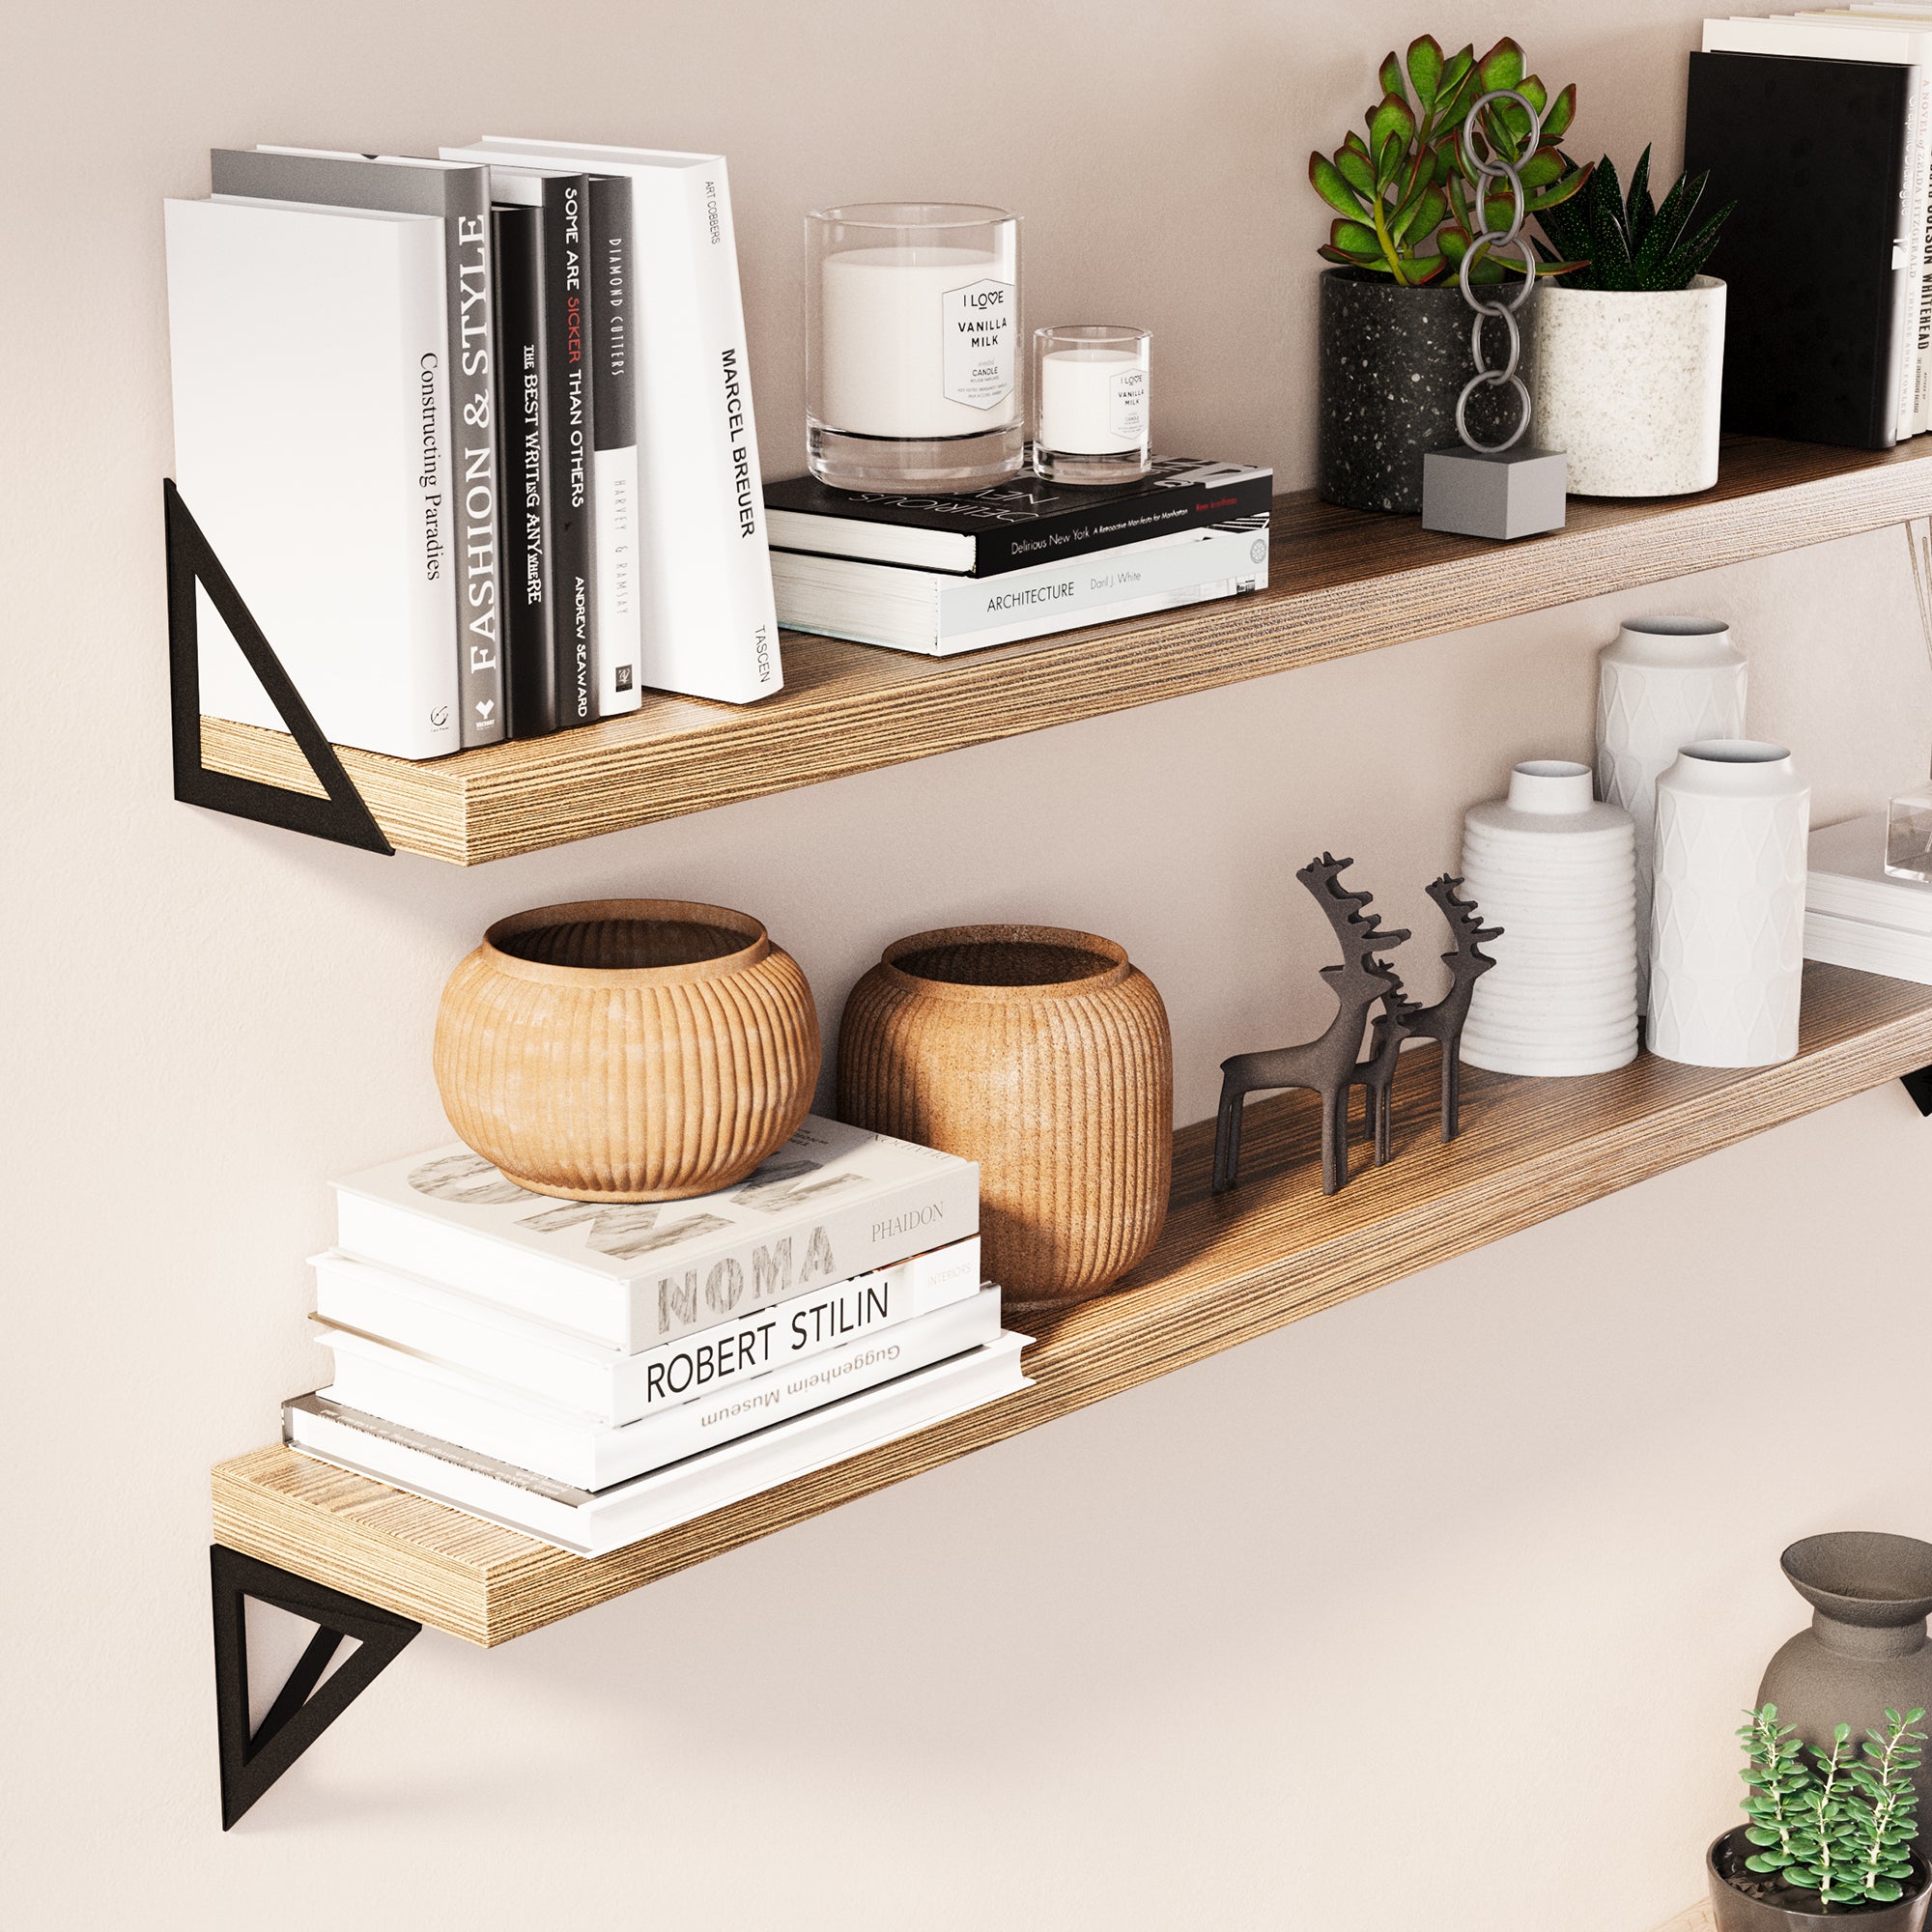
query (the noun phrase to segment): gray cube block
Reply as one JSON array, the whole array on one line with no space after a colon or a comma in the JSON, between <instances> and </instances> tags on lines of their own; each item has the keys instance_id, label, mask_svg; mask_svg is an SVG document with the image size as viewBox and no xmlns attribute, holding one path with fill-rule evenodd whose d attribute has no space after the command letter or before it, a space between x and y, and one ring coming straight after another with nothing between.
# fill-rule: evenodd
<instances>
[{"instance_id":1,"label":"gray cube block","mask_svg":"<svg viewBox=\"0 0 1932 1932\"><path fill-rule=\"evenodd\" d=\"M1567 460L1563 452L1521 447L1499 452L1479 452L1458 445L1425 454L1422 524L1427 528L1502 541L1558 529L1565 526Z\"/></svg>"}]
</instances>

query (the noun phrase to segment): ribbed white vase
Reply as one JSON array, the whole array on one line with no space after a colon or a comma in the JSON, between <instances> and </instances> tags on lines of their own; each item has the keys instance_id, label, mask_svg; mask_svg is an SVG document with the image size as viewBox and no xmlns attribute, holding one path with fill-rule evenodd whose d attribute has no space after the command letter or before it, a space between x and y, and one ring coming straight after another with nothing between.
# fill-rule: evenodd
<instances>
[{"instance_id":1,"label":"ribbed white vase","mask_svg":"<svg viewBox=\"0 0 1932 1932\"><path fill-rule=\"evenodd\" d=\"M1687 743L1743 737L1747 688L1747 660L1731 643L1728 626L1712 618L1659 616L1626 621L1616 641L1601 652L1596 745L1598 797L1630 812L1635 826L1638 1011L1647 1010L1650 910L1652 895L1656 781Z\"/></svg>"},{"instance_id":2,"label":"ribbed white vase","mask_svg":"<svg viewBox=\"0 0 1932 1932\"><path fill-rule=\"evenodd\" d=\"M1463 1059L1473 1066L1519 1074L1574 1075L1604 1071L1627 1064L1636 1053L1634 827L1626 810L1593 800L1590 769L1579 763L1533 760L1514 768L1508 798L1477 806L1465 815L1463 892L1480 906L1485 923L1503 926L1503 934L1486 947L1498 964L1476 981L1462 1042Z\"/></svg>"},{"instance_id":3,"label":"ribbed white vase","mask_svg":"<svg viewBox=\"0 0 1932 1932\"><path fill-rule=\"evenodd\" d=\"M1701 1066L1753 1066L1786 1062L1798 1053L1809 793L1782 746L1734 739L1689 744L1659 781L1648 1044L1661 1057Z\"/></svg>"}]
</instances>

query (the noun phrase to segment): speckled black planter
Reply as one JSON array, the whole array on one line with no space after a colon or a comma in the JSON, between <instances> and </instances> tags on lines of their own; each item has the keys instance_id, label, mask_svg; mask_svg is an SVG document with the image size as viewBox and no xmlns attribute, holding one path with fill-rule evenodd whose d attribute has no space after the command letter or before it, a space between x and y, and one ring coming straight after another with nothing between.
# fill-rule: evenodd
<instances>
[{"instance_id":1,"label":"speckled black planter","mask_svg":"<svg viewBox=\"0 0 1932 1932\"><path fill-rule=\"evenodd\" d=\"M1473 317L1456 283L1414 289L1353 269L1330 268L1320 277L1318 490L1324 500L1355 508L1419 514L1422 508L1423 456L1428 450L1457 443L1455 404L1473 372L1470 332ZM1517 425L1520 406L1512 389L1479 390L1467 411L1471 432L1486 443L1498 440ZM1494 368L1506 362L1507 335L1500 322L1486 322L1485 356ZM1532 388L1529 331L1524 327L1521 374Z\"/></svg>"}]
</instances>

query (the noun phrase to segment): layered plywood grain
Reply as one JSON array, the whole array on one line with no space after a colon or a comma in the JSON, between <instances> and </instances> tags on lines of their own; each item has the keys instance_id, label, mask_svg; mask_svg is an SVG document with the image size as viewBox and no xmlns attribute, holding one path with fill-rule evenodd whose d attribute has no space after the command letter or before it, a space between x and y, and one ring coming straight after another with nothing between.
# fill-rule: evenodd
<instances>
[{"instance_id":1,"label":"layered plywood grain","mask_svg":"<svg viewBox=\"0 0 1932 1932\"><path fill-rule=\"evenodd\" d=\"M1305 1095L1279 1096L1249 1109L1240 1188L1217 1201L1208 1195L1212 1123L1199 1122L1177 1135L1173 1208L1157 1248L1119 1291L1040 1326L1024 1361L1035 1387L912 1438L872 1451L604 1558L585 1560L271 1446L218 1466L213 1475L215 1538L227 1545L484 1645L497 1643L1400 1278L1932 1062L1932 989L1816 964L1806 968L1803 1050L1785 1065L1742 1071L1691 1068L1645 1057L1612 1074L1554 1081L1465 1073L1463 1136L1447 1149L1435 1140L1433 1050L1406 1060L1397 1093L1397 1159L1374 1172L1358 1140L1355 1179L1332 1200L1321 1194L1314 1112Z\"/></svg>"},{"instance_id":2,"label":"layered plywood grain","mask_svg":"<svg viewBox=\"0 0 1932 1932\"><path fill-rule=\"evenodd\" d=\"M1338 510L1304 493L1276 500L1268 591L1242 598L941 661L789 633L783 640L784 692L754 706L732 707L647 693L640 712L622 720L417 764L346 750L341 758L393 845L463 866L475 864L1551 607L1932 514L1932 454L1922 439L1883 454L1750 439L1728 440L1719 486L1700 497L1649 502L1573 501L1565 530L1501 547L1420 529L1419 521ZM269 782L319 790L287 736L205 718L202 755L212 768Z\"/></svg>"}]
</instances>

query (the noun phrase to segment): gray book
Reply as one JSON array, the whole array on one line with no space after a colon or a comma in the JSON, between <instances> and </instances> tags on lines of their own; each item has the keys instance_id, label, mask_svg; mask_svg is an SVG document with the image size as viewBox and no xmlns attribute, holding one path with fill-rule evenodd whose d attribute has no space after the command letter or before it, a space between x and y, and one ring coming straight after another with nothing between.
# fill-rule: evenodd
<instances>
[{"instance_id":1,"label":"gray book","mask_svg":"<svg viewBox=\"0 0 1932 1932\"><path fill-rule=\"evenodd\" d=\"M443 220L452 441L457 458L448 481L453 499L445 526L461 534L460 553L450 571L456 613L462 749L496 743L505 736L500 552L500 508L497 468L488 169L435 160L285 148L260 148L248 151L213 150L210 157L213 194L436 216Z\"/></svg>"}]
</instances>

